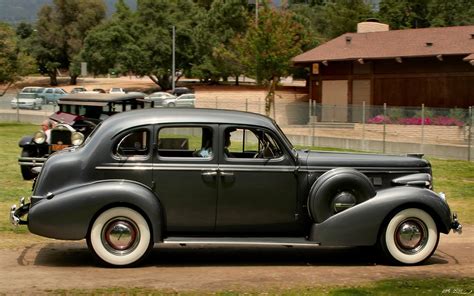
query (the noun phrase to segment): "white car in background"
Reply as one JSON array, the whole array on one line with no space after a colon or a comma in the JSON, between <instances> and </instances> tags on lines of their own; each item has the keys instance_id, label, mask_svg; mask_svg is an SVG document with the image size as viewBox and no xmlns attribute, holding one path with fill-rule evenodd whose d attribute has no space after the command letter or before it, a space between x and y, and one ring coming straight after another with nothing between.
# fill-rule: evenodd
<instances>
[{"instance_id":1,"label":"white car in background","mask_svg":"<svg viewBox=\"0 0 474 296\"><path fill-rule=\"evenodd\" d=\"M155 92L145 97L146 100L150 100L154 102L154 106L156 107L159 107L163 106L163 101L170 99L176 99L176 96L166 92Z\"/></svg>"},{"instance_id":2,"label":"white car in background","mask_svg":"<svg viewBox=\"0 0 474 296\"><path fill-rule=\"evenodd\" d=\"M184 94L174 98L172 98L163 100L163 106L168 107L183 107L194 108L195 106L195 94Z\"/></svg>"},{"instance_id":3,"label":"white car in background","mask_svg":"<svg viewBox=\"0 0 474 296\"><path fill-rule=\"evenodd\" d=\"M114 87L112 88L108 91L108 93L113 94L124 94L126 93L123 88Z\"/></svg>"},{"instance_id":4,"label":"white car in background","mask_svg":"<svg viewBox=\"0 0 474 296\"><path fill-rule=\"evenodd\" d=\"M42 98L37 97L36 93L18 93L16 97L11 100L11 107L14 109L20 108L21 109L34 109L41 110L42 108L42 102L43 102Z\"/></svg>"}]
</instances>

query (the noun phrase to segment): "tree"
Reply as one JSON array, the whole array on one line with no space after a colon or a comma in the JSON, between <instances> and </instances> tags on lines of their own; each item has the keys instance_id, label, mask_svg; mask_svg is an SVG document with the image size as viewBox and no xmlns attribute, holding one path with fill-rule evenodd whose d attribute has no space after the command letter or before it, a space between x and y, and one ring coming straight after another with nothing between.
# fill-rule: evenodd
<instances>
[{"instance_id":1,"label":"tree","mask_svg":"<svg viewBox=\"0 0 474 296\"><path fill-rule=\"evenodd\" d=\"M416 28L422 28L429 27L430 24L427 18L428 14L428 4L431 0L382 0L379 5L379 16L381 20L389 25L393 29Z\"/></svg>"},{"instance_id":2,"label":"tree","mask_svg":"<svg viewBox=\"0 0 474 296\"><path fill-rule=\"evenodd\" d=\"M374 15L370 6L364 0L335 0L327 3L323 8L323 17L321 23L324 28L319 28L320 32L325 32L325 36L330 39L337 37L348 32L355 32L357 27L357 23L364 21Z\"/></svg>"},{"instance_id":3,"label":"tree","mask_svg":"<svg viewBox=\"0 0 474 296\"><path fill-rule=\"evenodd\" d=\"M13 83L21 78L21 76L31 73L35 67L34 60L18 47L18 41L14 30L8 25L0 22L0 83L6 83L7 85L0 95L1 97Z\"/></svg>"},{"instance_id":4,"label":"tree","mask_svg":"<svg viewBox=\"0 0 474 296\"><path fill-rule=\"evenodd\" d=\"M428 4L428 13L427 18L431 26L436 27L452 26L467 25L474 25L474 7L471 0L443 1L445 0L431 0Z\"/></svg>"},{"instance_id":5,"label":"tree","mask_svg":"<svg viewBox=\"0 0 474 296\"><path fill-rule=\"evenodd\" d=\"M246 31L248 22L248 15L245 1L237 0L214 0L212 4L207 12L203 14L202 20L197 26L194 32L198 53L197 60L193 62L192 72L193 76L199 77L203 80L216 82L222 77L225 81L229 75L237 78L241 73L239 67L234 67L235 64L227 62L226 58L222 54L224 53L218 48L229 46L230 40L238 34L242 34ZM238 78L235 82L238 83Z\"/></svg>"},{"instance_id":6,"label":"tree","mask_svg":"<svg viewBox=\"0 0 474 296\"><path fill-rule=\"evenodd\" d=\"M84 39L89 31L94 27L100 23L105 16L105 5L103 1L89 0L54 0L51 6L47 5L43 6L38 15L37 29L38 33L34 51L41 73L46 74L50 77L50 81L51 85L57 85L57 72L61 69L68 69L71 79L70 84L76 84L77 78L79 74L78 69L78 55L82 48Z\"/></svg>"},{"instance_id":7,"label":"tree","mask_svg":"<svg viewBox=\"0 0 474 296\"><path fill-rule=\"evenodd\" d=\"M233 56L235 60L240 60L248 76L255 77L263 82L268 88L268 92L265 98L265 110L267 115L270 115L271 108L274 107L275 92L278 81L280 77L288 75L292 65L291 58L301 53L304 46L308 41L304 33L305 29L294 19L294 15L291 11L282 9L276 9L265 4L259 12L259 17L257 25L253 19L245 35L236 38L232 41L239 54Z\"/></svg>"},{"instance_id":8,"label":"tree","mask_svg":"<svg viewBox=\"0 0 474 296\"><path fill-rule=\"evenodd\" d=\"M123 74L128 72L136 65L140 65L145 61L145 57L141 55L134 36L138 34L134 32L135 15L125 3L124 0L119 0L116 5L116 12L109 21L104 22L90 31L84 41L84 46L80 55L81 59L87 62L89 70L95 75L113 72L119 74Z\"/></svg>"},{"instance_id":9,"label":"tree","mask_svg":"<svg viewBox=\"0 0 474 296\"><path fill-rule=\"evenodd\" d=\"M198 23L199 17L202 13L202 9L197 6L190 0L171 1L159 0L142 0L137 3L137 9L134 13L127 8L123 1L119 1L117 12L112 19L93 30L87 38L82 56L92 65L95 73L102 73L112 67L120 73L131 72L141 76L147 76L164 90L171 88L172 46L172 27L176 27L176 68L183 72L190 71L193 63L197 58L194 30Z\"/></svg>"}]
</instances>

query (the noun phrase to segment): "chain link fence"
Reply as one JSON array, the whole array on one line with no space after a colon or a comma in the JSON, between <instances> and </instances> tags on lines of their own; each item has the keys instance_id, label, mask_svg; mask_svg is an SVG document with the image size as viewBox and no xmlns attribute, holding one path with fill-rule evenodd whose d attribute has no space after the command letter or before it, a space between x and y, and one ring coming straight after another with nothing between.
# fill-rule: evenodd
<instances>
[{"instance_id":1,"label":"chain link fence","mask_svg":"<svg viewBox=\"0 0 474 296\"><path fill-rule=\"evenodd\" d=\"M428 106L408 107L391 106L387 104L383 106L375 106L366 104L356 105L340 105L316 104L311 101L304 100L304 94L291 94L277 95L275 106L269 114L284 131L295 146L302 147L316 146L395 154L414 153L423 153L429 156L474 161L473 132L472 126L474 122L472 107L467 109L455 108L432 108ZM196 93L195 108L210 108L236 110L265 114L265 90L259 92L225 92L209 95ZM59 108L53 105L43 105L41 110L33 110L13 109L5 102L0 107L0 121L15 121L39 123Z\"/></svg>"},{"instance_id":2,"label":"chain link fence","mask_svg":"<svg viewBox=\"0 0 474 296\"><path fill-rule=\"evenodd\" d=\"M373 152L397 154L412 153L421 153L431 156L474 161L473 130L474 118L472 112L472 107L467 109L459 108L433 108L424 106L412 107L388 106L390 105L377 106L365 104L355 105L325 105L289 98L277 98L275 106L269 114L280 126L295 145L303 147L314 146L338 148ZM212 108L247 111L261 114L265 114L265 107L264 96L258 97L237 98L218 96L214 97L198 97L196 108Z\"/></svg>"}]
</instances>

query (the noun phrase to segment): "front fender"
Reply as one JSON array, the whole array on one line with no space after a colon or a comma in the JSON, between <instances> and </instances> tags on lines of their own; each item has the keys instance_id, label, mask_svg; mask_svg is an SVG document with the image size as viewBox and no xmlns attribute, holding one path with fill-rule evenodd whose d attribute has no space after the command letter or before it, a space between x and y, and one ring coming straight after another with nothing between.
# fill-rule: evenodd
<instances>
[{"instance_id":1,"label":"front fender","mask_svg":"<svg viewBox=\"0 0 474 296\"><path fill-rule=\"evenodd\" d=\"M41 236L59 239L70 240L77 240L85 238L93 219L102 211L113 206L129 206L141 212L149 222L153 230L153 237L155 242L161 240L162 226L162 208L158 199L150 189L132 181L116 180L108 180L89 184L61 192L56 195L45 197L33 204L28 213L28 227L31 232Z\"/></svg>"},{"instance_id":2,"label":"front fender","mask_svg":"<svg viewBox=\"0 0 474 296\"><path fill-rule=\"evenodd\" d=\"M33 140L33 136L23 136L20 140L18 145L20 146L18 147L22 147L30 145L33 143L34 144Z\"/></svg>"},{"instance_id":3,"label":"front fender","mask_svg":"<svg viewBox=\"0 0 474 296\"><path fill-rule=\"evenodd\" d=\"M375 197L363 203L357 205L329 218L325 221L319 224L313 224L311 229L310 240L329 246L367 246L374 245L377 241L380 229L395 211L403 208L414 207L422 209L432 215L437 224L439 231L443 233L449 233L451 226L451 213L448 204L437 194L431 190L407 186L408 187L396 187L379 191Z\"/></svg>"}]
</instances>

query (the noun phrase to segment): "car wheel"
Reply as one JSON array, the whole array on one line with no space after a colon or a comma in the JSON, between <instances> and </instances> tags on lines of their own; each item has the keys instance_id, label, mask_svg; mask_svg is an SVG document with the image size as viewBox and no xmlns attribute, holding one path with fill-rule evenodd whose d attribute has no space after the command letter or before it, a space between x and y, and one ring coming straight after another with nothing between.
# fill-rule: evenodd
<instances>
[{"instance_id":1,"label":"car wheel","mask_svg":"<svg viewBox=\"0 0 474 296\"><path fill-rule=\"evenodd\" d=\"M23 165L19 168L21 168L21 173L24 180L31 180L35 178L36 176L37 175L32 172L32 166ZM23 149L21 153L21 157L33 157L32 153L30 151Z\"/></svg>"},{"instance_id":2,"label":"car wheel","mask_svg":"<svg viewBox=\"0 0 474 296\"><path fill-rule=\"evenodd\" d=\"M390 219L380 237L380 246L385 256L392 262L410 265L421 263L429 258L434 252L438 244L439 238L439 233L435 222L431 216L426 212L420 209L414 208L408 208L398 212Z\"/></svg>"},{"instance_id":3,"label":"car wheel","mask_svg":"<svg viewBox=\"0 0 474 296\"><path fill-rule=\"evenodd\" d=\"M102 263L117 266L129 266L137 263L145 257L149 252L153 245L150 228L145 218L138 212L129 208L123 207L115 207L105 211L98 216L93 223L87 238L87 242L90 249Z\"/></svg>"},{"instance_id":4,"label":"car wheel","mask_svg":"<svg viewBox=\"0 0 474 296\"><path fill-rule=\"evenodd\" d=\"M169 107L175 107L176 106L175 103L170 103L166 106Z\"/></svg>"}]
</instances>

